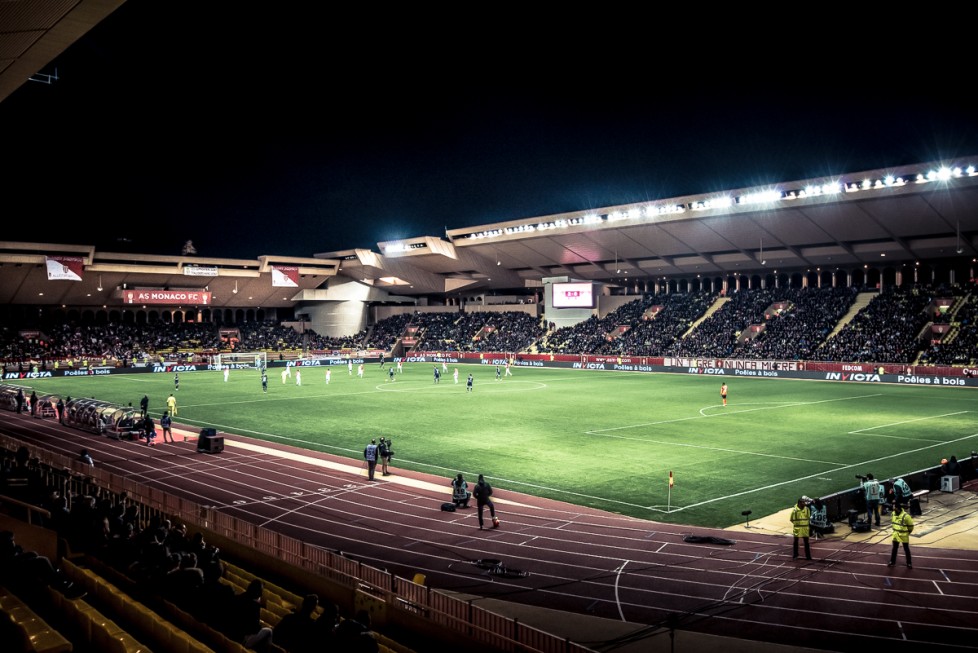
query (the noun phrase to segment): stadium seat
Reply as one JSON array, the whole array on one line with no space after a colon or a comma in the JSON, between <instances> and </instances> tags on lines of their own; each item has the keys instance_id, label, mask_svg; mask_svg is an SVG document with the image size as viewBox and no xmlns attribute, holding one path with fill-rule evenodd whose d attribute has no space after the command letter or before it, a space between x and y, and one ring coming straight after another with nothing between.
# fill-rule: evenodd
<instances>
[{"instance_id":1,"label":"stadium seat","mask_svg":"<svg viewBox=\"0 0 978 653\"><path fill-rule=\"evenodd\" d=\"M257 579L261 581L266 593L266 599L269 601L275 601L286 605L290 610L301 605L302 599L298 594L269 581L250 571L226 562L227 575L241 579L244 588L253 580Z\"/></svg>"},{"instance_id":2,"label":"stadium seat","mask_svg":"<svg viewBox=\"0 0 978 653\"><path fill-rule=\"evenodd\" d=\"M4 608L4 612L13 623L23 625L29 630L38 630L44 622L34 612L25 605L15 605Z\"/></svg>"},{"instance_id":3,"label":"stadium seat","mask_svg":"<svg viewBox=\"0 0 978 653\"><path fill-rule=\"evenodd\" d=\"M104 579L97 577L95 595L97 599L105 604L111 613L120 614L124 614L126 610L126 605L131 599L124 593ZM83 570L88 574L95 575L91 570Z\"/></svg>"},{"instance_id":4,"label":"stadium seat","mask_svg":"<svg viewBox=\"0 0 978 653\"><path fill-rule=\"evenodd\" d=\"M66 653L73 650L73 644L56 631L50 628L45 628L30 635L30 642L35 653Z\"/></svg>"},{"instance_id":5,"label":"stadium seat","mask_svg":"<svg viewBox=\"0 0 978 653\"><path fill-rule=\"evenodd\" d=\"M68 614L70 610L66 610L66 616L71 616L79 627L80 632L87 643L95 650L107 653L150 653L150 649L141 643L124 630L113 620L109 618L84 601L78 599L75 603L77 611L72 614Z\"/></svg>"},{"instance_id":6,"label":"stadium seat","mask_svg":"<svg viewBox=\"0 0 978 653\"><path fill-rule=\"evenodd\" d=\"M280 621L280 617L278 615L267 608L261 608L261 620L274 628L278 623Z\"/></svg>"},{"instance_id":7,"label":"stadium seat","mask_svg":"<svg viewBox=\"0 0 978 653\"><path fill-rule=\"evenodd\" d=\"M256 575L238 566L225 562L228 574L238 577L244 580L244 585L246 586L253 580L257 578Z\"/></svg>"},{"instance_id":8,"label":"stadium seat","mask_svg":"<svg viewBox=\"0 0 978 653\"><path fill-rule=\"evenodd\" d=\"M93 588L93 596L106 598L108 602L114 602L113 613L139 633L139 637L151 640L153 647L166 653L214 653L212 649L192 637L187 631L200 627L199 622L185 612L174 608L170 613L183 617L182 621L175 622L132 597L115 583L126 583L129 579L112 569L104 566L97 561L89 558L85 560L96 568L86 567L67 561L65 565L65 572L71 578L77 578L84 586ZM117 651L121 645L129 649L135 647L145 652L149 646L133 639L121 638L119 643L102 641L105 646L110 646ZM94 638L91 621L86 626Z\"/></svg>"},{"instance_id":9,"label":"stadium seat","mask_svg":"<svg viewBox=\"0 0 978 653\"><path fill-rule=\"evenodd\" d=\"M92 615L93 619L92 628L92 639L90 643L95 650L107 653L110 651L119 652L117 637L125 634L121 627L112 620L95 611Z\"/></svg>"},{"instance_id":10,"label":"stadium seat","mask_svg":"<svg viewBox=\"0 0 978 653\"><path fill-rule=\"evenodd\" d=\"M10 630L15 640L5 642L4 648L27 653L67 653L73 650L72 644L59 633L42 622L30 621L26 623L13 621L9 615L4 614L3 619L8 621Z\"/></svg>"},{"instance_id":11,"label":"stadium seat","mask_svg":"<svg viewBox=\"0 0 978 653\"><path fill-rule=\"evenodd\" d=\"M84 598L72 600L64 600L61 607L62 611L73 625L83 632L86 639L90 638L91 632L91 617L90 613L93 609L91 605Z\"/></svg>"},{"instance_id":12,"label":"stadium seat","mask_svg":"<svg viewBox=\"0 0 978 653\"><path fill-rule=\"evenodd\" d=\"M225 583L229 584L237 591L242 591L246 588L250 581L246 579L242 576L229 569L225 571L222 579Z\"/></svg>"},{"instance_id":13,"label":"stadium seat","mask_svg":"<svg viewBox=\"0 0 978 653\"><path fill-rule=\"evenodd\" d=\"M169 638L166 644L166 653L203 653L203 651L210 651L212 650L191 637L184 631L175 628L170 631Z\"/></svg>"},{"instance_id":14,"label":"stadium seat","mask_svg":"<svg viewBox=\"0 0 978 653\"><path fill-rule=\"evenodd\" d=\"M124 631L120 631L107 636L105 647L98 650L108 653L152 653L148 647L142 644L130 635Z\"/></svg>"},{"instance_id":15,"label":"stadium seat","mask_svg":"<svg viewBox=\"0 0 978 653\"><path fill-rule=\"evenodd\" d=\"M135 630L151 639L154 645L170 653L188 653L185 643L176 638L176 634L182 632L178 628L159 615L148 607L136 601L130 601L127 606L125 616L128 622L132 624Z\"/></svg>"},{"instance_id":16,"label":"stadium seat","mask_svg":"<svg viewBox=\"0 0 978 653\"><path fill-rule=\"evenodd\" d=\"M6 637L12 635L17 639L11 648L26 653L51 649L53 642L51 638L57 633L25 606L7 606L0 613L4 627L3 632Z\"/></svg>"},{"instance_id":17,"label":"stadium seat","mask_svg":"<svg viewBox=\"0 0 978 653\"><path fill-rule=\"evenodd\" d=\"M104 615L85 601L79 601L79 623L82 624L88 642L92 643L96 641L108 631L119 629L113 622Z\"/></svg>"},{"instance_id":18,"label":"stadium seat","mask_svg":"<svg viewBox=\"0 0 978 653\"><path fill-rule=\"evenodd\" d=\"M220 634L220 644L217 648L224 653L249 653L249 650L244 645L229 638L226 635Z\"/></svg>"}]
</instances>

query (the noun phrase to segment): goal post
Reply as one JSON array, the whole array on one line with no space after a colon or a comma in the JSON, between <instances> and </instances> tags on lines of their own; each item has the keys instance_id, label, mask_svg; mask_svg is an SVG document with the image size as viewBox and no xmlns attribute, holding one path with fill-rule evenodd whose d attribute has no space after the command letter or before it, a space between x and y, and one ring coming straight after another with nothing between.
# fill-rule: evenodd
<instances>
[{"instance_id":1,"label":"goal post","mask_svg":"<svg viewBox=\"0 0 978 653\"><path fill-rule=\"evenodd\" d=\"M240 369L245 368L258 369L267 368L267 354L263 351L257 351L253 352L237 352L221 353L217 354L214 360L214 364L217 369L221 370L228 366L231 369Z\"/></svg>"}]
</instances>

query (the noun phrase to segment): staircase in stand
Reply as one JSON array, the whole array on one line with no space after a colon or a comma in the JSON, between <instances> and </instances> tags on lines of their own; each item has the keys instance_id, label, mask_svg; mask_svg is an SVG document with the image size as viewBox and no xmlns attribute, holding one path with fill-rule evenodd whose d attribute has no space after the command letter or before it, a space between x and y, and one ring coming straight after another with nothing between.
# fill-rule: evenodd
<instances>
[{"instance_id":1,"label":"staircase in stand","mask_svg":"<svg viewBox=\"0 0 978 653\"><path fill-rule=\"evenodd\" d=\"M684 338L694 331L701 323L712 315L726 303L730 301L730 297L718 297L714 303L707 309L701 317L694 321L682 336Z\"/></svg>"},{"instance_id":2,"label":"staircase in stand","mask_svg":"<svg viewBox=\"0 0 978 653\"><path fill-rule=\"evenodd\" d=\"M869 304L879 293L875 291L869 292L862 292L858 294L848 312L841 318L832 331L825 340L829 340L842 330L859 312L869 305Z\"/></svg>"}]
</instances>

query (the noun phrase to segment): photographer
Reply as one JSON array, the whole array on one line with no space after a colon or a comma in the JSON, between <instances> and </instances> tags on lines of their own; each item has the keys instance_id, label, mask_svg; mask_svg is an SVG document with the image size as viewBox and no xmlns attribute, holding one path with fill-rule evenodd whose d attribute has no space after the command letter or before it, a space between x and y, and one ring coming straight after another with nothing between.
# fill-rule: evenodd
<instances>
[{"instance_id":1,"label":"photographer","mask_svg":"<svg viewBox=\"0 0 978 653\"><path fill-rule=\"evenodd\" d=\"M876 527L880 528L880 514L879 510L880 500L880 486L879 482L875 480L873 474L868 474L864 477L859 477L863 479L862 487L866 501L867 517L867 523L871 528L874 522Z\"/></svg>"},{"instance_id":2,"label":"photographer","mask_svg":"<svg viewBox=\"0 0 978 653\"><path fill-rule=\"evenodd\" d=\"M834 525L828 521L827 512L827 507L821 499L817 497L811 503L810 526L812 531L817 535L824 535L834 533Z\"/></svg>"},{"instance_id":3,"label":"photographer","mask_svg":"<svg viewBox=\"0 0 978 653\"><path fill-rule=\"evenodd\" d=\"M912 497L912 491L908 483L902 478L896 478L893 482L893 487L894 503L902 503L905 505L909 504Z\"/></svg>"},{"instance_id":4,"label":"photographer","mask_svg":"<svg viewBox=\"0 0 978 653\"><path fill-rule=\"evenodd\" d=\"M451 484L452 488L452 501L457 507L466 508L471 497L471 492L467 490L468 485L462 473L458 473L455 479L453 479Z\"/></svg>"},{"instance_id":5,"label":"photographer","mask_svg":"<svg viewBox=\"0 0 978 653\"><path fill-rule=\"evenodd\" d=\"M392 447L392 440L381 437L379 440L378 449L378 453L382 466L382 475L385 476L390 475L389 468L389 464L390 460L394 454Z\"/></svg>"}]
</instances>

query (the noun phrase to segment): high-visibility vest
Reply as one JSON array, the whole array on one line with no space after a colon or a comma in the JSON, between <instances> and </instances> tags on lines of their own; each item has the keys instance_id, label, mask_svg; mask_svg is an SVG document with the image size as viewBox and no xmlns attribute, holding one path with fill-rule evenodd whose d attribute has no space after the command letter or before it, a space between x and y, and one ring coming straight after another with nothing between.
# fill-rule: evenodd
<instances>
[{"instance_id":1,"label":"high-visibility vest","mask_svg":"<svg viewBox=\"0 0 978 653\"><path fill-rule=\"evenodd\" d=\"M800 508L796 505L792 510L790 516L790 520L793 526L793 535L799 537L805 537L809 536L810 517L811 515L810 508L807 506Z\"/></svg>"},{"instance_id":2,"label":"high-visibility vest","mask_svg":"<svg viewBox=\"0 0 978 653\"><path fill-rule=\"evenodd\" d=\"M913 529L914 525L912 518L908 512L904 510L898 516L895 511L892 515L893 540L898 542L905 543L909 542L909 536Z\"/></svg>"}]
</instances>

